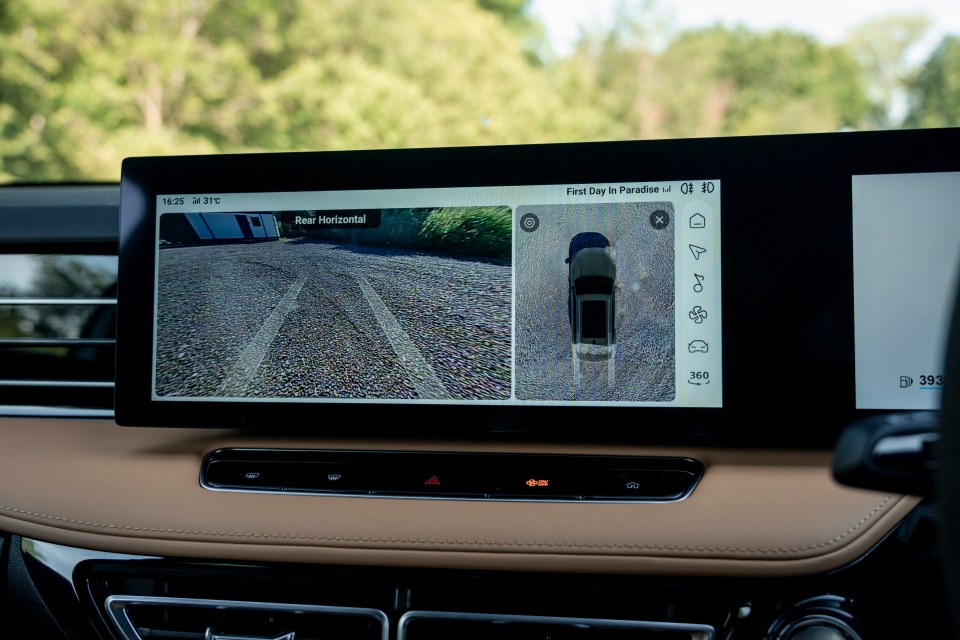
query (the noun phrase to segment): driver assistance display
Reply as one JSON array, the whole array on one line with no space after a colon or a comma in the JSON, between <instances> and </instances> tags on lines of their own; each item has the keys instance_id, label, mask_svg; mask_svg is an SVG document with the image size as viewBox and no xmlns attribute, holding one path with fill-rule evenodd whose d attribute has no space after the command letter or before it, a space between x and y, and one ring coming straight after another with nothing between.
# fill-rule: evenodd
<instances>
[{"instance_id":1,"label":"driver assistance display","mask_svg":"<svg viewBox=\"0 0 960 640\"><path fill-rule=\"evenodd\" d=\"M568 404L697 407L721 407L720 181L699 179L669 182L553 185L549 186L225 194L174 194L158 196L153 399L161 401L396 402L515 404Z\"/></svg>"}]
</instances>

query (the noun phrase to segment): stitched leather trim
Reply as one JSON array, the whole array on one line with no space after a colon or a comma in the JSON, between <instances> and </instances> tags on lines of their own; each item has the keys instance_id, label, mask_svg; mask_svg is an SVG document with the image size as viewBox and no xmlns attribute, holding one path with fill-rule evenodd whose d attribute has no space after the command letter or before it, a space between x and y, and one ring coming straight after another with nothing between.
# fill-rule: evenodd
<instances>
[{"instance_id":1,"label":"stitched leather trim","mask_svg":"<svg viewBox=\"0 0 960 640\"><path fill-rule=\"evenodd\" d=\"M838 544L871 521L896 496L888 495L854 525L840 535L820 543L788 548L732 548L701 546L629 544L571 543L550 543L530 541L431 540L392 538L319 536L209 531L137 527L127 525L105 524L75 520L31 512L11 507L0 505L0 511L55 522L116 531L170 534L185 536L212 536L224 538L304 541L339 544L346 543L360 543L441 546L447 545L510 548L531 548L566 550L586 549L593 550L619 550L689 552L712 554L719 553L758 554L788 554L822 549Z\"/></svg>"}]
</instances>

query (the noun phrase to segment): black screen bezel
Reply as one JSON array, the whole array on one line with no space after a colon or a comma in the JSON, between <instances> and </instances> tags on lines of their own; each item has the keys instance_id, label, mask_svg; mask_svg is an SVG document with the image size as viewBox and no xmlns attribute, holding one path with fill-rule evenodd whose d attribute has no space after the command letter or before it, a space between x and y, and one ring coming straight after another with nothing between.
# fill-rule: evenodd
<instances>
[{"instance_id":1,"label":"black screen bezel","mask_svg":"<svg viewBox=\"0 0 960 640\"><path fill-rule=\"evenodd\" d=\"M601 434L682 439L691 437L830 440L851 420L878 412L855 410L852 229L852 175L960 171L960 129L926 130L492 147L141 158L126 159L121 182L121 225L116 402L116 419L122 425L292 429L301 428L356 432L364 422L376 431L445 433L512 432L586 435ZM187 402L151 401L156 197L163 194L388 189L670 181L688 179L721 180L721 215L724 405L722 409L606 407L379 404Z\"/></svg>"}]
</instances>

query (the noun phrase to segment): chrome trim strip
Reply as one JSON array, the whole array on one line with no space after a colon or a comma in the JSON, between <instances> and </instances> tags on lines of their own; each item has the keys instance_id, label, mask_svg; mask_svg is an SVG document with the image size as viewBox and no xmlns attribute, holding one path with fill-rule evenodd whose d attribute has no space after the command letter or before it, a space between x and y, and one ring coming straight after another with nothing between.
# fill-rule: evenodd
<instances>
[{"instance_id":1,"label":"chrome trim strip","mask_svg":"<svg viewBox=\"0 0 960 640\"><path fill-rule=\"evenodd\" d=\"M58 388L113 388L116 384L112 381L79 381L57 380L0 380L0 387L24 387L28 386Z\"/></svg>"},{"instance_id":2,"label":"chrome trim strip","mask_svg":"<svg viewBox=\"0 0 960 640\"><path fill-rule=\"evenodd\" d=\"M434 500L481 502L516 502L542 504L549 503L580 504L674 504L688 498L689 493L679 498L667 500L635 499L607 499L513 497L497 497L489 495L480 496L436 495L406 495L371 493L342 493L315 491L299 491L239 489L232 489L212 487L201 480L200 484L205 489L218 492L252 494L320 497L403 500Z\"/></svg>"},{"instance_id":3,"label":"chrome trim strip","mask_svg":"<svg viewBox=\"0 0 960 640\"><path fill-rule=\"evenodd\" d=\"M275 636L272 638L265 638L262 636L232 635L228 635L217 633L211 628L207 628L204 638L204 640L296 640L295 636L295 632L292 632Z\"/></svg>"},{"instance_id":4,"label":"chrome trim strip","mask_svg":"<svg viewBox=\"0 0 960 640\"><path fill-rule=\"evenodd\" d=\"M274 611L282 611L298 613L331 614L373 618L381 623L381 640L389 640L389 621L386 613L377 609L316 605L200 599L148 596L113 595L106 598L104 604L110 618L125 640L143 640L129 616L128 606L174 606L203 608Z\"/></svg>"},{"instance_id":5,"label":"chrome trim strip","mask_svg":"<svg viewBox=\"0 0 960 640\"><path fill-rule=\"evenodd\" d=\"M882 438L875 443L872 453L875 456L896 456L921 454L924 450L925 446L938 443L940 439L940 433L922 433L918 434L899 436L890 436Z\"/></svg>"},{"instance_id":6,"label":"chrome trim strip","mask_svg":"<svg viewBox=\"0 0 960 640\"><path fill-rule=\"evenodd\" d=\"M117 340L113 339L89 338L6 338L0 338L0 347L11 347L15 348L26 347L86 347L115 346Z\"/></svg>"},{"instance_id":7,"label":"chrome trim strip","mask_svg":"<svg viewBox=\"0 0 960 640\"><path fill-rule=\"evenodd\" d=\"M21 541L21 549L23 554L32 558L58 575L68 582L76 593L73 574L77 566L82 562L89 560L123 560L157 560L162 558L155 556L133 555L91 550L61 545L23 537Z\"/></svg>"},{"instance_id":8,"label":"chrome trim strip","mask_svg":"<svg viewBox=\"0 0 960 640\"><path fill-rule=\"evenodd\" d=\"M713 640L716 632L714 627L707 625L671 622L641 621L585 618L574 618L543 616L485 614L477 613L423 611L409 611L399 619L397 640L407 640L407 628L411 621L418 618L425 619L452 620L460 621L467 620L498 623L546 624L617 629L629 629L653 631L667 631L689 633L691 640Z\"/></svg>"},{"instance_id":9,"label":"chrome trim strip","mask_svg":"<svg viewBox=\"0 0 960 640\"><path fill-rule=\"evenodd\" d=\"M31 297L0 297L0 305L45 305L58 306L81 305L116 305L116 299L106 298L75 298Z\"/></svg>"},{"instance_id":10,"label":"chrome trim strip","mask_svg":"<svg viewBox=\"0 0 960 640\"><path fill-rule=\"evenodd\" d=\"M837 617L826 614L808 614L786 625L776 636L774 640L784 640L795 636L795 632L799 631L805 628L817 626L826 627L843 635L846 640L861 640L861 636L848 624Z\"/></svg>"},{"instance_id":11,"label":"chrome trim strip","mask_svg":"<svg viewBox=\"0 0 960 640\"><path fill-rule=\"evenodd\" d=\"M4 417L55 418L74 418L89 419L93 418L114 419L114 411L110 409L100 409L38 406L26 405L0 405L0 416Z\"/></svg>"}]
</instances>

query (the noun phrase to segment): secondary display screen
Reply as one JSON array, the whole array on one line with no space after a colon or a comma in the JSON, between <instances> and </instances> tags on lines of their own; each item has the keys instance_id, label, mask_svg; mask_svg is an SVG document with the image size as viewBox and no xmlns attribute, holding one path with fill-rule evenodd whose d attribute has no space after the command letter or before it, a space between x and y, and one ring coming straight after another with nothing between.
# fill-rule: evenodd
<instances>
[{"instance_id":1,"label":"secondary display screen","mask_svg":"<svg viewBox=\"0 0 960 640\"><path fill-rule=\"evenodd\" d=\"M853 176L854 271L856 372L856 402L859 409L939 409L943 386L943 361L960 260L960 172L862 175Z\"/></svg>"},{"instance_id":2,"label":"secondary display screen","mask_svg":"<svg viewBox=\"0 0 960 640\"><path fill-rule=\"evenodd\" d=\"M718 408L723 404L721 305L721 180L691 179L672 181L425 189L226 193L165 193L156 196L153 369L151 399L160 402L375 402L646 406Z\"/></svg>"}]
</instances>

